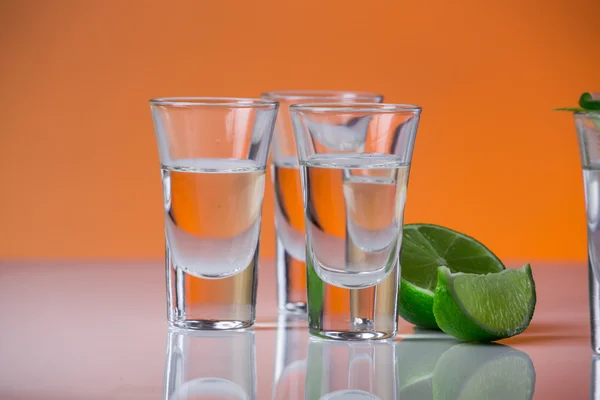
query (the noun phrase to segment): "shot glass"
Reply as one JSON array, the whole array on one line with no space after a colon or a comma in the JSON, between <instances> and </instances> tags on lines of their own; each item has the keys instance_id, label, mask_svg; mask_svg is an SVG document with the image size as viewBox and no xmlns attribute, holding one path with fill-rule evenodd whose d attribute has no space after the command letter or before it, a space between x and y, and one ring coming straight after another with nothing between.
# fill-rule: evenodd
<instances>
[{"instance_id":1,"label":"shot glass","mask_svg":"<svg viewBox=\"0 0 600 400\"><path fill-rule=\"evenodd\" d=\"M250 330L217 332L202 331L171 330L168 335L167 356L165 367L165 379L163 400L219 399L235 399L244 400L256 398L256 375L255 342L254 332Z\"/></svg>"},{"instance_id":2,"label":"shot glass","mask_svg":"<svg viewBox=\"0 0 600 400\"><path fill-rule=\"evenodd\" d=\"M589 296L591 324L591 343L594 353L600 354L600 111L574 112L575 123L578 137L583 174L587 222L588 260Z\"/></svg>"},{"instance_id":3,"label":"shot glass","mask_svg":"<svg viewBox=\"0 0 600 400\"><path fill-rule=\"evenodd\" d=\"M310 333L319 337L335 339L383 339L393 337L397 331L397 301L400 267L399 260L402 238L403 216L410 165L421 109L414 105L323 103L319 104L298 104L290 107L300 163L305 212L308 305L308 323Z\"/></svg>"},{"instance_id":4,"label":"shot glass","mask_svg":"<svg viewBox=\"0 0 600 400\"><path fill-rule=\"evenodd\" d=\"M261 214L264 192L266 162L278 107L276 102L257 99L221 98L159 98L150 101L160 158L163 185L166 250L165 258L168 320L171 326L190 329L232 329L249 327L255 322L255 312Z\"/></svg>"},{"instance_id":5,"label":"shot glass","mask_svg":"<svg viewBox=\"0 0 600 400\"><path fill-rule=\"evenodd\" d=\"M329 102L374 103L383 101L383 96L374 93L346 91L275 91L262 94L263 98L279 102L281 109L277 117L272 149L272 173L275 192L276 212L276 258L277 280L277 298L279 310L304 313L306 309L305 229L300 174L295 141L289 111L289 106L296 103L317 102Z\"/></svg>"}]
</instances>

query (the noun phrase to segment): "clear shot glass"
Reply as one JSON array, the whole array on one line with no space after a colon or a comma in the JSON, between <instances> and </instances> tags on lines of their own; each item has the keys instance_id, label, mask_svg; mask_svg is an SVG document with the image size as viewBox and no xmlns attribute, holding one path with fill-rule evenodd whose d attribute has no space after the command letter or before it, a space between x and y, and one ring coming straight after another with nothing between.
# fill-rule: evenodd
<instances>
[{"instance_id":1,"label":"clear shot glass","mask_svg":"<svg viewBox=\"0 0 600 400\"><path fill-rule=\"evenodd\" d=\"M276 102L258 99L220 98L159 98L150 101L160 159L163 187L166 248L166 277L168 321L172 326L190 329L232 329L250 327L255 321L255 312L261 217L268 153L278 107Z\"/></svg>"},{"instance_id":2,"label":"clear shot glass","mask_svg":"<svg viewBox=\"0 0 600 400\"><path fill-rule=\"evenodd\" d=\"M300 173L294 136L289 110L290 105L309 102L332 102L375 103L383 101L383 96L375 93L351 91L328 91L310 90L288 91L274 91L265 93L260 97L279 102L280 108L276 123L272 149L271 164L275 192L276 214L275 218L276 226L276 256L278 308L285 311L302 313L306 313L306 276L305 251L305 231Z\"/></svg>"},{"instance_id":3,"label":"clear shot glass","mask_svg":"<svg viewBox=\"0 0 600 400\"><path fill-rule=\"evenodd\" d=\"M309 333L323 338L338 339L386 339L395 336L397 329L397 300L400 271L399 257L402 241L403 217L411 159L421 111L419 107L411 105L387 104L314 103L294 105L290 107L296 140L304 199Z\"/></svg>"}]
</instances>

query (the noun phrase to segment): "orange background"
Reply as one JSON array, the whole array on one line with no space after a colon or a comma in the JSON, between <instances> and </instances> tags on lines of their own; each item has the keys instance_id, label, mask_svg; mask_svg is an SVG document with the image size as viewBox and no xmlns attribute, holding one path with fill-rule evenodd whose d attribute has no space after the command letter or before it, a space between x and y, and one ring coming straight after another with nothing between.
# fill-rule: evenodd
<instances>
[{"instance_id":1,"label":"orange background","mask_svg":"<svg viewBox=\"0 0 600 400\"><path fill-rule=\"evenodd\" d=\"M5 1L0 2L1 89L0 198L0 258L125 258L157 258L163 255L163 215L157 151L147 101L150 97L193 95L257 97L262 91L282 89L344 89L383 92L387 101L417 103L425 108L416 144L405 221L441 223L478 237L502 258L580 260L585 258L585 224L582 182L573 122L569 115L551 111L552 107L574 105L581 91L600 90L599 5L598 0L392 1L259 0L255 1ZM267 187L261 255L274 256L273 198L271 186Z\"/></svg>"}]
</instances>

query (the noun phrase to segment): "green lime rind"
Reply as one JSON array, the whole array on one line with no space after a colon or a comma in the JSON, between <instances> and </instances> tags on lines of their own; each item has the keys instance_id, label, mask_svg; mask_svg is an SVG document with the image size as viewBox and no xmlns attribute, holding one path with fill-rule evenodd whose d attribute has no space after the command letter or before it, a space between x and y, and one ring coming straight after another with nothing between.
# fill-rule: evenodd
<instances>
[{"instance_id":1,"label":"green lime rind","mask_svg":"<svg viewBox=\"0 0 600 400\"><path fill-rule=\"evenodd\" d=\"M498 344L484 344L464 343L453 347L442 355L438 361L434 370L432 380L433 398L437 400L458 399L464 400L477 399L531 399L535 390L536 375L534 366L529 356L525 353L510 347Z\"/></svg>"},{"instance_id":2,"label":"green lime rind","mask_svg":"<svg viewBox=\"0 0 600 400\"><path fill-rule=\"evenodd\" d=\"M483 274L493 272L499 272L505 269L504 265L493 253L477 240L469 236L441 226L430 224L408 224L404 226L401 259L401 280L398 301L398 314L405 320L418 326L430 329L439 329L433 313L434 292L437 282L437 267L446 266L453 272L463 272Z\"/></svg>"},{"instance_id":3,"label":"green lime rind","mask_svg":"<svg viewBox=\"0 0 600 400\"><path fill-rule=\"evenodd\" d=\"M586 92L581 95L579 101L579 106L584 109L587 110L600 110L600 95L598 94L591 94L593 93Z\"/></svg>"},{"instance_id":4,"label":"green lime rind","mask_svg":"<svg viewBox=\"0 0 600 400\"><path fill-rule=\"evenodd\" d=\"M328 379L329 371L326 367L326 359L325 352L326 348L324 342L319 340L310 339L308 343L308 350L306 374L306 399L320 399L326 390L326 383Z\"/></svg>"},{"instance_id":5,"label":"green lime rind","mask_svg":"<svg viewBox=\"0 0 600 400\"><path fill-rule=\"evenodd\" d=\"M422 289L415 285L401 278L398 305L398 314L407 321L420 327L431 329L439 329L433 313L433 301L434 295L431 291Z\"/></svg>"},{"instance_id":6,"label":"green lime rind","mask_svg":"<svg viewBox=\"0 0 600 400\"><path fill-rule=\"evenodd\" d=\"M482 275L458 273L453 275L447 267L439 267L438 272L438 282L435 293L433 310L437 322L442 331L464 341L472 341L485 342L499 340L517 335L527 328L533 316L536 302L535 286L530 265L528 264L521 268L508 270L498 273Z\"/></svg>"}]
</instances>

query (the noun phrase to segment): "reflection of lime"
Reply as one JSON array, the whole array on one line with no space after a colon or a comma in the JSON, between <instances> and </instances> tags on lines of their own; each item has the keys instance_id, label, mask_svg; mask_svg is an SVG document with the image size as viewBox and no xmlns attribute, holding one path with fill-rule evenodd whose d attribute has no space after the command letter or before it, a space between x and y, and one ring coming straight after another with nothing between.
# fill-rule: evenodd
<instances>
[{"instance_id":1,"label":"reflection of lime","mask_svg":"<svg viewBox=\"0 0 600 400\"><path fill-rule=\"evenodd\" d=\"M454 399L467 400L474 399L506 400L531 399L534 392L536 375L534 367L529 356L525 353L507 346L496 344L465 344L456 345L441 356L435 368L432 381L435 400Z\"/></svg>"},{"instance_id":2,"label":"reflection of lime","mask_svg":"<svg viewBox=\"0 0 600 400\"><path fill-rule=\"evenodd\" d=\"M459 342L451 339L443 340L419 339L412 339L409 337L396 343L396 348L398 363L398 389L400 394L399 398L404 399L412 399L416 400L423 399L432 399L432 378L435 365L442 354Z\"/></svg>"},{"instance_id":3,"label":"reflection of lime","mask_svg":"<svg viewBox=\"0 0 600 400\"><path fill-rule=\"evenodd\" d=\"M427 328L438 329L433 313L433 300L437 279L437 267L446 266L453 272L464 272L482 274L503 271L504 267L500 260L482 244L473 238L452 230L437 225L421 224L409 224L404 226L401 259L401 280L398 304L398 314L410 323Z\"/></svg>"},{"instance_id":4,"label":"reflection of lime","mask_svg":"<svg viewBox=\"0 0 600 400\"><path fill-rule=\"evenodd\" d=\"M432 375L428 375L419 380L415 381L408 386L399 389L399 394L401 399L422 400L429 400L433 399L433 390Z\"/></svg>"},{"instance_id":5,"label":"reflection of lime","mask_svg":"<svg viewBox=\"0 0 600 400\"><path fill-rule=\"evenodd\" d=\"M321 340L311 338L308 343L308 350L306 372L305 399L315 400L320 399L321 395L325 390L326 384L326 380L328 377L328 371L325 366L325 346Z\"/></svg>"},{"instance_id":6,"label":"reflection of lime","mask_svg":"<svg viewBox=\"0 0 600 400\"><path fill-rule=\"evenodd\" d=\"M530 266L526 265L519 269L506 270L499 273L483 275L459 273L453 275L447 267L440 267L438 271L438 278L433 309L437 323L443 331L459 339L470 341L487 341L496 340L516 335L526 329L532 318L536 301L535 286Z\"/></svg>"}]
</instances>

